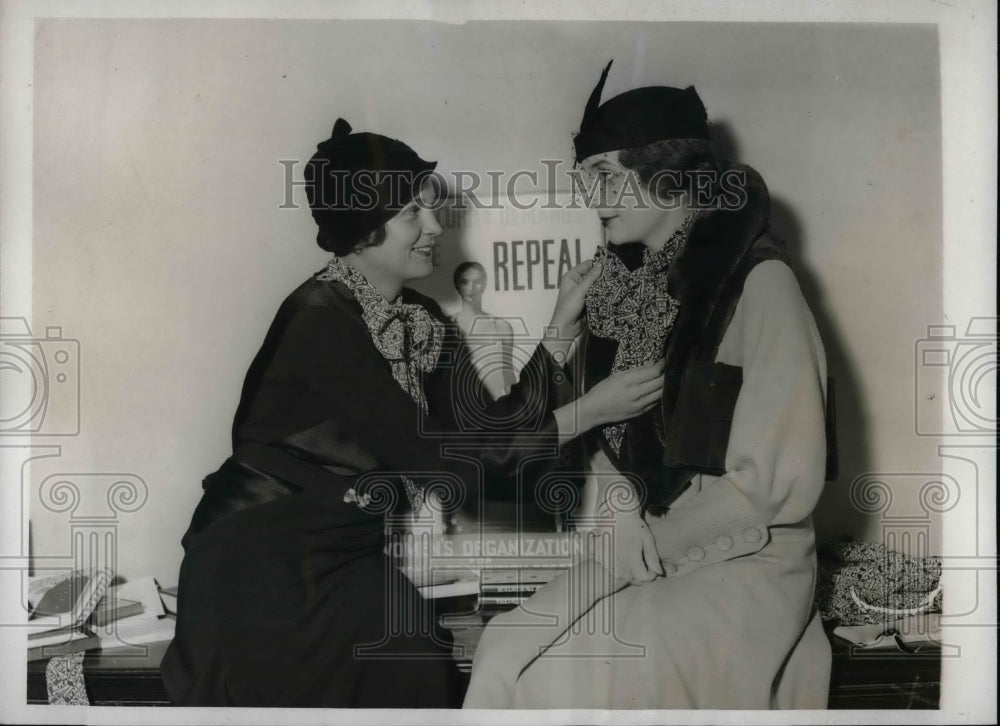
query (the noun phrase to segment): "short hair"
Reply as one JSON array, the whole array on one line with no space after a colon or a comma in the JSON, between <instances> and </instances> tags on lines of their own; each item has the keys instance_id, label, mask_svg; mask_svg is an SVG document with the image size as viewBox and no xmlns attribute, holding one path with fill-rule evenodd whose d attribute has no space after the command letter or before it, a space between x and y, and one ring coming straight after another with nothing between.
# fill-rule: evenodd
<instances>
[{"instance_id":1,"label":"short hair","mask_svg":"<svg viewBox=\"0 0 1000 726\"><path fill-rule=\"evenodd\" d=\"M685 178L693 171L710 171L715 173L717 178L722 166L721 162L713 144L709 140L693 139L667 139L636 147L622 149L619 153L619 163L626 168L636 171L642 183L646 185L650 192L660 197L688 189ZM674 177L661 173L666 171L675 172ZM678 185L677 173L682 177ZM655 180L655 188L651 187Z\"/></svg>"},{"instance_id":2,"label":"short hair","mask_svg":"<svg viewBox=\"0 0 1000 726\"><path fill-rule=\"evenodd\" d=\"M462 276L470 269L478 269L486 277L486 271L484 266L478 262L472 261L466 261L459 264L455 269L453 275L453 286L457 289Z\"/></svg>"},{"instance_id":3,"label":"short hair","mask_svg":"<svg viewBox=\"0 0 1000 726\"><path fill-rule=\"evenodd\" d=\"M317 234L317 243L323 249L342 257L369 247L379 246L386 241L388 232L386 224L382 223L372 231L364 235L347 249L341 239L325 234L322 227Z\"/></svg>"}]
</instances>

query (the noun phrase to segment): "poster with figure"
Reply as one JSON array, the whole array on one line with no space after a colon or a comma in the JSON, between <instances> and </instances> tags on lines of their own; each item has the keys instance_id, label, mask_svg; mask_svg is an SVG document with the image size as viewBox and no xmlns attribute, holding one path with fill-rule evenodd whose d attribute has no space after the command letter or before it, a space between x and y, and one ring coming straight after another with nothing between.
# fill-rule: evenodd
<instances>
[{"instance_id":1,"label":"poster with figure","mask_svg":"<svg viewBox=\"0 0 1000 726\"><path fill-rule=\"evenodd\" d=\"M596 214L574 198L573 179L565 168L556 180L564 188L481 199L477 196L449 198L438 213L443 231L434 256L435 275L412 286L439 301L446 314L454 317L477 352L476 359L492 393L497 394L508 388L542 337L564 273L592 257L603 240L601 225Z\"/></svg>"}]
</instances>

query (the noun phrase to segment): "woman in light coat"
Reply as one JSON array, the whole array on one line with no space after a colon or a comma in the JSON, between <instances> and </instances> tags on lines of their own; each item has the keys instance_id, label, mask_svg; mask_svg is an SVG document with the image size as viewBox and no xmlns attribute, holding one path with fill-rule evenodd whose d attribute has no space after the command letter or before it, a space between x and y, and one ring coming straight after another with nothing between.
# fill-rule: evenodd
<instances>
[{"instance_id":1,"label":"woman in light coat","mask_svg":"<svg viewBox=\"0 0 1000 726\"><path fill-rule=\"evenodd\" d=\"M586 436L587 492L595 518L577 525L611 533L612 548L595 547L593 554L516 609L492 619L475 654L466 708L706 708L725 709L826 708L832 654L813 603L816 566L812 513L823 487L827 453L825 418L827 376L823 345L780 242L768 234L769 195L761 177L751 168L719 161L709 138L705 109L694 88L641 87L599 104L608 67L591 97L575 140L580 187L600 216L608 241L602 276L589 290L581 383L584 390L610 375L666 356L661 406L645 414L602 427Z\"/></svg>"}]
</instances>

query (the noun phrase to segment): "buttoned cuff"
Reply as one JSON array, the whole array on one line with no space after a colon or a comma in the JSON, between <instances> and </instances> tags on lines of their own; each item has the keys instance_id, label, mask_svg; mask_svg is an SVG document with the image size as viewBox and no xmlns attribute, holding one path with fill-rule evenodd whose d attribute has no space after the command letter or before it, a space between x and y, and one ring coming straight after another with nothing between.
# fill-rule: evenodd
<instances>
[{"instance_id":1,"label":"buttoned cuff","mask_svg":"<svg viewBox=\"0 0 1000 726\"><path fill-rule=\"evenodd\" d=\"M665 575L670 576L680 575L704 566L755 553L764 547L769 539L768 528L760 523L743 522L732 527L716 532L714 537L701 538L685 548L679 548L666 552L659 552Z\"/></svg>"},{"instance_id":2,"label":"buttoned cuff","mask_svg":"<svg viewBox=\"0 0 1000 726\"><path fill-rule=\"evenodd\" d=\"M670 510L662 517L647 517L647 522L654 537L657 550L667 576L682 574L704 566L755 553L763 548L769 541L768 525L743 494L723 478L711 483L684 506Z\"/></svg>"}]
</instances>

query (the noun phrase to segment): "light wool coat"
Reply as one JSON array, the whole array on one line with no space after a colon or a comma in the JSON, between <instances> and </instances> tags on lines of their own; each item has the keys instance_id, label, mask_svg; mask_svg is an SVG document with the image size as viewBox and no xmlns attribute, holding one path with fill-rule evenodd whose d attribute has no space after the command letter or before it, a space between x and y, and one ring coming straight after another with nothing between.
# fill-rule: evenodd
<instances>
[{"instance_id":1,"label":"light wool coat","mask_svg":"<svg viewBox=\"0 0 1000 726\"><path fill-rule=\"evenodd\" d=\"M813 603L816 573L814 532L811 515L823 488L826 454L824 419L827 374L823 345L791 269L781 260L767 260L751 269L715 360L743 368L743 382L734 411L723 476L698 475L663 516L646 516L667 575L647 584L622 587L597 565L585 564L559 578L515 610L492 619L475 654L472 679L465 701L466 708L554 708L721 709L826 708L832 654ZM590 462L594 472L611 465L600 453Z\"/></svg>"}]
</instances>

